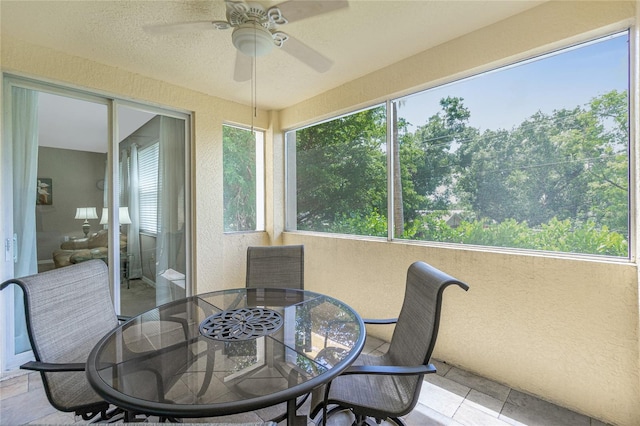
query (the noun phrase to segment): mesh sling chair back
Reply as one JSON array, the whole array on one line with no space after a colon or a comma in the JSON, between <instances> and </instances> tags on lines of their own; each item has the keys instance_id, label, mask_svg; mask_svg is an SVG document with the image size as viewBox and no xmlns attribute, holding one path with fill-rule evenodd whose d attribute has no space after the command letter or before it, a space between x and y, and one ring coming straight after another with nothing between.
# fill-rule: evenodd
<instances>
[{"instance_id":1,"label":"mesh sling chair back","mask_svg":"<svg viewBox=\"0 0 640 426\"><path fill-rule=\"evenodd\" d=\"M110 405L95 393L88 382L84 371L88 355L100 338L119 324L111 298L108 277L108 269L104 261L96 259L49 271L16 279L11 279L0 284L0 291L12 283L23 289L27 330L35 359L19 367L40 372L47 398L53 407L63 412L74 412L87 421L100 413L100 419L109 419L117 410L107 411Z\"/></svg>"},{"instance_id":2,"label":"mesh sling chair back","mask_svg":"<svg viewBox=\"0 0 640 426\"><path fill-rule=\"evenodd\" d=\"M256 246L248 247L247 252L246 279L246 288L285 288L304 289L304 245L289 245L287 246Z\"/></svg>"},{"instance_id":3,"label":"mesh sling chair back","mask_svg":"<svg viewBox=\"0 0 640 426\"><path fill-rule=\"evenodd\" d=\"M421 261L412 264L408 269L404 301L398 318L385 320L364 320L365 324L396 324L388 350L384 355L361 354L347 370L328 385L314 391L311 404L311 415L314 419L322 409L324 423L329 415L347 408L355 415L357 425L367 424L367 418L390 419L400 425L404 424L400 418L412 411L418 400L424 374L435 373L435 367L429 363L437 338L444 289L451 285L457 285L466 291L469 287L464 283ZM326 411L330 405L336 405L330 411Z\"/></svg>"},{"instance_id":4,"label":"mesh sling chair back","mask_svg":"<svg viewBox=\"0 0 640 426\"><path fill-rule=\"evenodd\" d=\"M279 288L304 289L304 245L285 245L283 246L250 246L247 250L246 275L246 288ZM280 422L287 416L285 404L280 404L276 406L258 411L276 422ZM308 394L299 398L296 405L298 409L308 398ZM275 368L280 370L282 375L286 375L279 365L274 365Z\"/></svg>"}]
</instances>

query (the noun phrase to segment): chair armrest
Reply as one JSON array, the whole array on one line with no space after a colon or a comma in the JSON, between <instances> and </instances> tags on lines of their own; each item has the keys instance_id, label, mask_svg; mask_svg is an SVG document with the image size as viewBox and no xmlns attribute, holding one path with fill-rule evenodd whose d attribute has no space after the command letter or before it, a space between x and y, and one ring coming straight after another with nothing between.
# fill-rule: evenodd
<instances>
[{"instance_id":1,"label":"chair armrest","mask_svg":"<svg viewBox=\"0 0 640 426\"><path fill-rule=\"evenodd\" d=\"M408 366L352 366L350 367L342 373L343 375L354 374L392 375L415 375L436 373L435 365L429 364L428 365Z\"/></svg>"},{"instance_id":2,"label":"chair armrest","mask_svg":"<svg viewBox=\"0 0 640 426\"><path fill-rule=\"evenodd\" d=\"M379 325L393 324L397 323L398 318L392 318L388 319L363 319L364 324ZM329 327L335 324L344 323L348 321L340 320L332 320L328 322ZM327 348L327 344L329 336L328 330L329 329L325 330L324 343L324 348Z\"/></svg>"},{"instance_id":3,"label":"chair armrest","mask_svg":"<svg viewBox=\"0 0 640 426\"><path fill-rule=\"evenodd\" d=\"M390 318L388 319L363 319L363 322L366 324L378 325L393 324L397 323L398 319L399 318Z\"/></svg>"},{"instance_id":4,"label":"chair armrest","mask_svg":"<svg viewBox=\"0 0 640 426\"><path fill-rule=\"evenodd\" d=\"M20 366L20 370L21 369L44 372L60 372L81 371L85 371L86 363L47 363L36 361L30 361Z\"/></svg>"}]
</instances>

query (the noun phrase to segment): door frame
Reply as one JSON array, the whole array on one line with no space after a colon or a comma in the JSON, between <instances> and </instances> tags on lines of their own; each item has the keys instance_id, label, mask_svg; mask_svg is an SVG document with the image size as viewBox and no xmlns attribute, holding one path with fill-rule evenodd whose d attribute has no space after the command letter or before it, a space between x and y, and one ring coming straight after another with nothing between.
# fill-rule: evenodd
<instances>
[{"instance_id":1,"label":"door frame","mask_svg":"<svg viewBox=\"0 0 640 426\"><path fill-rule=\"evenodd\" d=\"M9 73L3 73L0 88L1 101L0 106L0 126L2 130L0 146L0 191L2 198L0 205L0 236L4 253L0 262L0 282L14 277L13 255L14 251L13 228L13 204L12 163L11 94L13 86L106 105L108 125L107 177L111 183L118 179L119 155L118 142L118 106L123 106L185 120L185 216L186 288L187 296L192 294L191 230L192 226L191 200L192 192L191 169L191 135L192 117L190 112L133 101L102 93L94 92L44 81ZM14 285L0 292L0 342L2 346L0 352L0 373L18 368L22 364L33 359L32 350L15 355L14 334ZM116 313L120 315L120 262L111 262L109 269L109 277ZM115 226L117 221L117 215L111 215L109 230L109 258L114 259L119 255L118 244L113 242L119 241L119 227ZM112 211L118 211L119 203L118 185L109 184L108 204Z\"/></svg>"}]
</instances>

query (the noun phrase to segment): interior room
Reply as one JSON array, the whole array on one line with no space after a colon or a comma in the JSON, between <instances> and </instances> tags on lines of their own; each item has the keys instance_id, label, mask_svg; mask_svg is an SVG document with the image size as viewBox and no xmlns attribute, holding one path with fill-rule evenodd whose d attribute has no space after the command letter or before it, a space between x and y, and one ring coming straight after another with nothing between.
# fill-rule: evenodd
<instances>
[{"instance_id":1,"label":"interior room","mask_svg":"<svg viewBox=\"0 0 640 426\"><path fill-rule=\"evenodd\" d=\"M37 172L40 198L36 201L36 232L38 273L80 262L87 259L101 258L108 263L107 237L106 232L109 225L107 194L105 182L107 178L108 124L106 106L82 100L42 92L38 94L38 159ZM126 315L137 314L155 305L155 256L156 244L154 236L132 224L128 200L123 199L123 207L119 207L120 239L122 257L121 262L122 312ZM127 150L134 142L143 149L158 138L160 116L132 109L122 109L123 114L118 137L120 149ZM139 235L138 247L127 247L130 229L135 226ZM132 268L133 250L137 250L138 268Z\"/></svg>"},{"instance_id":2,"label":"interior room","mask_svg":"<svg viewBox=\"0 0 640 426\"><path fill-rule=\"evenodd\" d=\"M16 88L88 101L102 109L100 149L44 141L61 130L45 130L46 118L42 117L37 173L43 193L35 213L38 270L55 269L53 254L63 244L84 237L84 219L93 233L106 229L110 243L107 253L112 294L119 310L126 309L125 295L134 282L151 288L150 306L196 294L244 287L248 246L304 245L306 289L338 298L366 318L395 318L403 302L407 269L421 259L469 284L469 291L446 291L433 359L474 374L606 424L630 426L640 424L640 307L637 259L638 142L640 138L640 30L640 1L390 1L348 0L304 20L295 7L282 6L293 18L275 29L290 37L253 62L240 54L227 25L229 4L222 1L164 2L30 2L0 1L3 141L0 161L5 172L12 163L8 127L17 128L10 114ZM402 237L411 227L398 231L392 220L377 220L395 207L387 192L393 175L362 175L361 188L384 188L357 233L329 226L325 216L313 224L301 202L305 185L335 167L302 168L303 149L316 133L370 114L380 120L382 131L368 127L385 169L394 133L432 131L445 112L465 113L455 98L420 113L435 118L419 129L409 128L411 103L422 91L452 87L461 80L480 81L483 75L503 76L496 71L540 58L565 58L560 52L577 52L579 45L600 46L603 40L619 41L627 53L616 63L624 73L625 87L591 105L604 113L613 111L612 101L618 93L628 121L623 137L623 209L604 206L602 216L626 227L615 240L584 237L596 248L582 252L563 246L565 239L551 234L544 248L481 242L460 243L461 222L472 222L461 208L423 226L451 227L451 239L433 240ZM101 225L102 208L132 207L131 198L108 182L129 182L120 169L131 145L139 144L157 119L161 154L184 167L176 171L159 160L165 182L179 182L165 191L174 208L157 207L157 217L167 219L153 232L129 232L141 214L130 214L131 223L114 215ZM225 222L230 210L225 162L231 155L225 142L233 127L263 137L261 153L252 152L260 166L244 174L261 175L262 196L250 201L256 219L243 229ZM6 253L0 271L3 280L14 277L13 236L18 219L12 208L19 198L11 176L0 172L2 235ZM27 360L14 349L13 293L2 291L2 371L11 371ZM546 114L555 118L571 107L575 116L589 123L586 107L556 106L538 112L535 95L506 104L508 111L532 104L528 123ZM423 217L455 198L445 191L456 183L473 185L456 174L446 184L422 179L432 189ZM599 174L597 158L616 157L606 149L586 160L575 150L575 172L588 172L611 184L610 174ZM565 188L561 179L554 188L566 189L558 199L588 198L600 185ZM588 66L576 65L562 73L571 88L582 88ZM535 71L483 98L492 101L541 75ZM115 248L122 232L139 245L133 257ZM366 333L386 343L391 339L392 329L371 325ZM570 127L552 137L554 146L574 146ZM551 192L536 195L532 215L551 205ZM531 182L518 173L508 185L516 194ZM163 151L162 140L181 141L179 152ZM447 158L464 139L453 139L440 154ZM533 135L518 135L516 146L534 146ZM76 112L66 130L89 122ZM131 276L128 261L138 258L141 272ZM81 144L88 144L89 130L78 126ZM346 210L343 224L364 218ZM541 235L553 218L544 218L534 234ZM508 172L508 156L505 160L492 177ZM517 197L495 197L497 208ZM522 221L507 229L507 235L522 229ZM520 129L517 124L498 124L503 129ZM326 145L308 155L330 152ZM342 185L358 181L357 171ZM485 107L486 117L502 116ZM594 54L602 66L612 61ZM473 169L481 155L464 165ZM597 129L610 129L615 117ZM344 168L357 170L355 159ZM477 136L468 127L465 139ZM265 8L280 4L264 0ZM68 111L56 102L53 110ZM487 148L486 157L499 155ZM472 95L444 95L467 99ZM494 222L477 225L489 229ZM478 134L488 129L478 124Z\"/></svg>"}]
</instances>

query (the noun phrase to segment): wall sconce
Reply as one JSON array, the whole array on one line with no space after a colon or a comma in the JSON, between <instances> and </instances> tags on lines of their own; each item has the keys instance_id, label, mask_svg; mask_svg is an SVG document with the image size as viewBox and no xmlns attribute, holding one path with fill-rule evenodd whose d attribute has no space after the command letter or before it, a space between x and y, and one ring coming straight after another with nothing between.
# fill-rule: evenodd
<instances>
[{"instance_id":1,"label":"wall sconce","mask_svg":"<svg viewBox=\"0 0 640 426\"><path fill-rule=\"evenodd\" d=\"M90 225L87 219L98 219L97 213L95 207L82 207L76 209L75 219L85 219L82 227L85 237L87 237L90 230Z\"/></svg>"}]
</instances>

